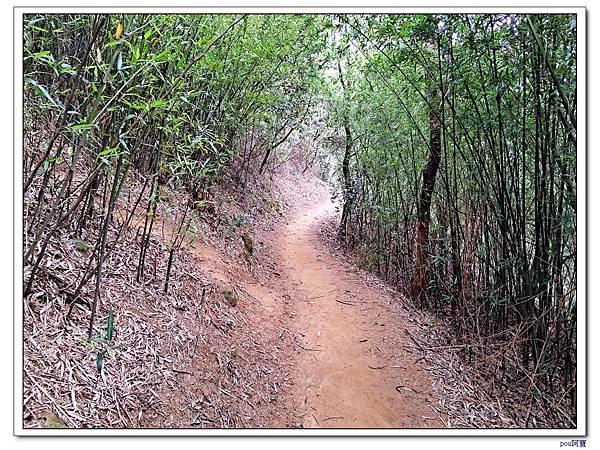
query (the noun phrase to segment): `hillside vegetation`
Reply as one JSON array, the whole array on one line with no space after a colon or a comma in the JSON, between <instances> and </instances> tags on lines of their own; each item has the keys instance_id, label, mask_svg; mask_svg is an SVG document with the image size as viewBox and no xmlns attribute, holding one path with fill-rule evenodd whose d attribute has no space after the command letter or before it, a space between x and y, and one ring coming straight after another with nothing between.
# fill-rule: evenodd
<instances>
[{"instance_id":1,"label":"hillside vegetation","mask_svg":"<svg viewBox=\"0 0 600 450\"><path fill-rule=\"evenodd\" d=\"M196 262L191 242L211 236L234 241L250 273L258 277L268 263L256 256L255 225L285 215L284 203L276 188L283 172L292 178L313 171L332 186L340 211L335 237L362 267L379 275L426 313L441 320L448 331L446 344L488 380L487 390L512 392L524 408L513 417L515 426L575 427L577 419L576 174L577 113L576 56L577 24L573 15L456 14L452 15L31 14L25 17L23 41L24 104L23 179L23 282L26 394L44 396L43 379L49 373L64 381L62 361L76 354L85 361L79 383L92 386L121 349L113 340L113 331L132 327L129 345L142 351L144 318L153 309L158 316L173 307L170 323L146 332L156 349L164 345L170 334L194 354L195 324L186 324L201 297L202 320L222 331L246 322L246 312L224 308L222 293L210 289L202 262ZM56 412L68 426L164 426L157 411L148 422L121 414L93 422L63 412ZM242 367L276 399L288 379L278 369L259 369L246 360ZM253 418L239 421L222 412L234 407L217 403L218 388L211 404L213 415L200 416L193 426L251 426ZM145 380L137 389L160 382L150 355L135 376ZM97 405L114 403L91 390L81 396L91 402L77 414L93 416ZM241 371L230 365L222 389L238 396ZM247 350L276 341L279 331L266 332L248 341ZM32 427L42 425L37 412L23 412ZM134 379L123 368L117 378L130 387ZM266 364L278 364L278 358L251 353ZM276 413L272 406L255 415L257 421ZM226 350L216 337L205 347ZM223 298L232 305L239 293L232 291ZM260 313L247 319L260 329ZM296 426L298 422L282 419L281 426ZM176 385L176 372L163 377ZM137 304L135 313L122 302ZM53 341L59 335L68 345ZM35 330L45 329L42 340Z\"/></svg>"}]
</instances>

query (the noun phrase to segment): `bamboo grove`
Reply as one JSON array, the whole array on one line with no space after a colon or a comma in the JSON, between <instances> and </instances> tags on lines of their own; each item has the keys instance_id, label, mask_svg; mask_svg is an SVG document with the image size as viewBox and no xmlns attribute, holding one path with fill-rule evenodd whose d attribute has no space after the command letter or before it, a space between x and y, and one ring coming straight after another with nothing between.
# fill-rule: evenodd
<instances>
[{"instance_id":1,"label":"bamboo grove","mask_svg":"<svg viewBox=\"0 0 600 450\"><path fill-rule=\"evenodd\" d=\"M59 237L72 239L80 250L92 249L78 280L60 280L73 302L89 303L92 314L89 331L92 336L95 309L100 298L103 264L136 214L146 215L140 243L137 281L143 282L146 251L157 210L166 188L186 196L186 208L178 220L178 231L168 251L169 264L164 287L166 292L174 253L181 244L191 212L206 205L206 189L223 175L224 168L236 166L231 177L246 181L260 157L260 172L271 163L270 152L297 128L313 101L307 89L316 74L314 61L322 40L311 34L313 17L294 19L285 16L169 15L47 15L28 17L24 24L24 120L25 134L24 169L25 234L24 245L24 296L32 293L37 275L46 270L46 247ZM124 188L136 182L139 188L133 195L128 188L128 216L121 224L113 221L116 204ZM239 153L243 160L234 160Z\"/></svg>"},{"instance_id":2,"label":"bamboo grove","mask_svg":"<svg viewBox=\"0 0 600 450\"><path fill-rule=\"evenodd\" d=\"M418 305L447 320L468 359L479 359L491 378L506 381L510 390L523 383L532 399L556 406L557 421L574 421L576 382L576 106L576 24L572 16L551 16L453 15L441 17L341 17L339 24L345 38L346 79L336 100L346 141L344 166L345 206L339 233L349 247L359 249L365 265L381 274L411 296Z\"/></svg>"},{"instance_id":3,"label":"bamboo grove","mask_svg":"<svg viewBox=\"0 0 600 450\"><path fill-rule=\"evenodd\" d=\"M176 237L165 251L164 291L168 290L171 261L183 242L190 217L207 207L212 185L234 182L250 190L253 181L269 174L285 154L285 144L309 136L320 136L310 157L339 189L342 205L339 238L362 258L364 265L386 278L421 307L449 323L455 343L464 347L464 357L485 367L489 376L508 386L523 387L530 402L547 403L557 423L572 427L576 420L576 21L571 15L255 15L48 14L26 16L23 26L24 119L23 187L24 209L24 301L34 295L39 277L55 279L73 303L85 303L90 310L89 332L92 336L106 262L134 217L145 217L139 238L137 280L143 284L146 273L145 255L157 210L168 203L167 192L184 200ZM85 255L74 279L64 279L52 271L47 249L67 238ZM115 210L125 208L125 220L115 220Z\"/></svg>"}]
</instances>

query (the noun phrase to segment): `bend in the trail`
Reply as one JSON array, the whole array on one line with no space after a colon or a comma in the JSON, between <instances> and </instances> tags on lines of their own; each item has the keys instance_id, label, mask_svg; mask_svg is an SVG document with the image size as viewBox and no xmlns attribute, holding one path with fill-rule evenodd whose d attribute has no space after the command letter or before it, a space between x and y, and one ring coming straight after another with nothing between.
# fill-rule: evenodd
<instances>
[{"instance_id":1,"label":"bend in the trail","mask_svg":"<svg viewBox=\"0 0 600 450\"><path fill-rule=\"evenodd\" d=\"M437 403L429 376L412 356L401 347L405 339L403 319L387 308L394 299L386 292L366 284L363 277L346 262L334 257L323 243L318 241L318 228L335 214L335 206L325 192L313 205L303 210L287 225L279 239L279 249L286 268L285 281L294 286L292 300L296 302L296 315L295 324L298 340L296 349L299 353L295 379L295 399L305 427L375 428L426 428L444 426L444 422L431 405Z\"/></svg>"}]
</instances>

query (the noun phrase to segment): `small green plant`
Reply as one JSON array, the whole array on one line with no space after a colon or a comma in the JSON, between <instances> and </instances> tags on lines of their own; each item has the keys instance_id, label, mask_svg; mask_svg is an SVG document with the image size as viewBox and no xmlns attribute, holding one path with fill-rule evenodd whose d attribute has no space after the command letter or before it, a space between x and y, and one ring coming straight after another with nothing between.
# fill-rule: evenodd
<instances>
[{"instance_id":1,"label":"small green plant","mask_svg":"<svg viewBox=\"0 0 600 450\"><path fill-rule=\"evenodd\" d=\"M283 214L283 206L279 200L270 196L266 195L263 199L266 205L269 209L270 211L278 214L282 216Z\"/></svg>"},{"instance_id":2,"label":"small green plant","mask_svg":"<svg viewBox=\"0 0 600 450\"><path fill-rule=\"evenodd\" d=\"M434 315L428 312L426 314L426 320L429 328L433 327L435 323L435 319Z\"/></svg>"},{"instance_id":3,"label":"small green plant","mask_svg":"<svg viewBox=\"0 0 600 450\"><path fill-rule=\"evenodd\" d=\"M88 348L92 348L96 347L98 352L96 358L96 366L98 373L101 373L103 368L106 356L113 357L116 351L121 346L113 346L111 345L114 335L114 313L112 307L109 310L106 329L106 333L105 337L97 336L85 341L84 343Z\"/></svg>"}]
</instances>

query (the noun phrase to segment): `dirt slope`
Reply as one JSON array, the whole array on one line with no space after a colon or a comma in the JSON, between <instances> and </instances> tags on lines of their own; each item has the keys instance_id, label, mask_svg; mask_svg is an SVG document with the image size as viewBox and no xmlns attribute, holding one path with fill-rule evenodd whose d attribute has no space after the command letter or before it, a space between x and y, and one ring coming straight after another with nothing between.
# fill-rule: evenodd
<instances>
[{"instance_id":1,"label":"dirt slope","mask_svg":"<svg viewBox=\"0 0 600 450\"><path fill-rule=\"evenodd\" d=\"M412 355L398 347L406 325L390 314L386 306L393 299L375 286L368 286L348 263L335 258L319 239L319 228L336 214L334 205L325 189L317 193L310 203L298 210L276 240L285 273L281 283L289 287L296 312L294 327L297 333L299 354L294 379L294 397L305 427L384 428L415 428L444 426L437 412L429 406L438 403L431 387L432 381Z\"/></svg>"},{"instance_id":2,"label":"dirt slope","mask_svg":"<svg viewBox=\"0 0 600 450\"><path fill-rule=\"evenodd\" d=\"M406 334L416 319L389 287L330 251L335 228L328 228L337 215L326 185L311 175L305 177L291 171L276 179L268 202L258 196L254 205L234 205L239 209L219 210L215 216L225 223L223 231L196 232L176 256L168 295L163 290L167 246L174 228L172 211L162 211L152 232L145 282L137 282L138 233L144 222L138 216L125 233L123 244L109 259L97 329L105 322L108 306L115 310L117 357L108 360L101 375L95 372L95 350L83 346L88 310L76 307L68 320L63 317L69 306L60 288L49 277L33 300L26 298L25 389L24 425L37 428L55 416L70 428L104 427L219 428L373 427L416 428L444 426L448 422L443 415L422 355L410 353ZM82 259L61 241L51 250L66 274L77 270ZM244 234L253 237L254 251L250 256L239 238ZM234 294L237 302L232 306L223 295L228 291ZM229 226L243 214L245 225ZM277 206L270 217L260 208ZM194 222L192 229L202 230L203 222Z\"/></svg>"}]
</instances>

